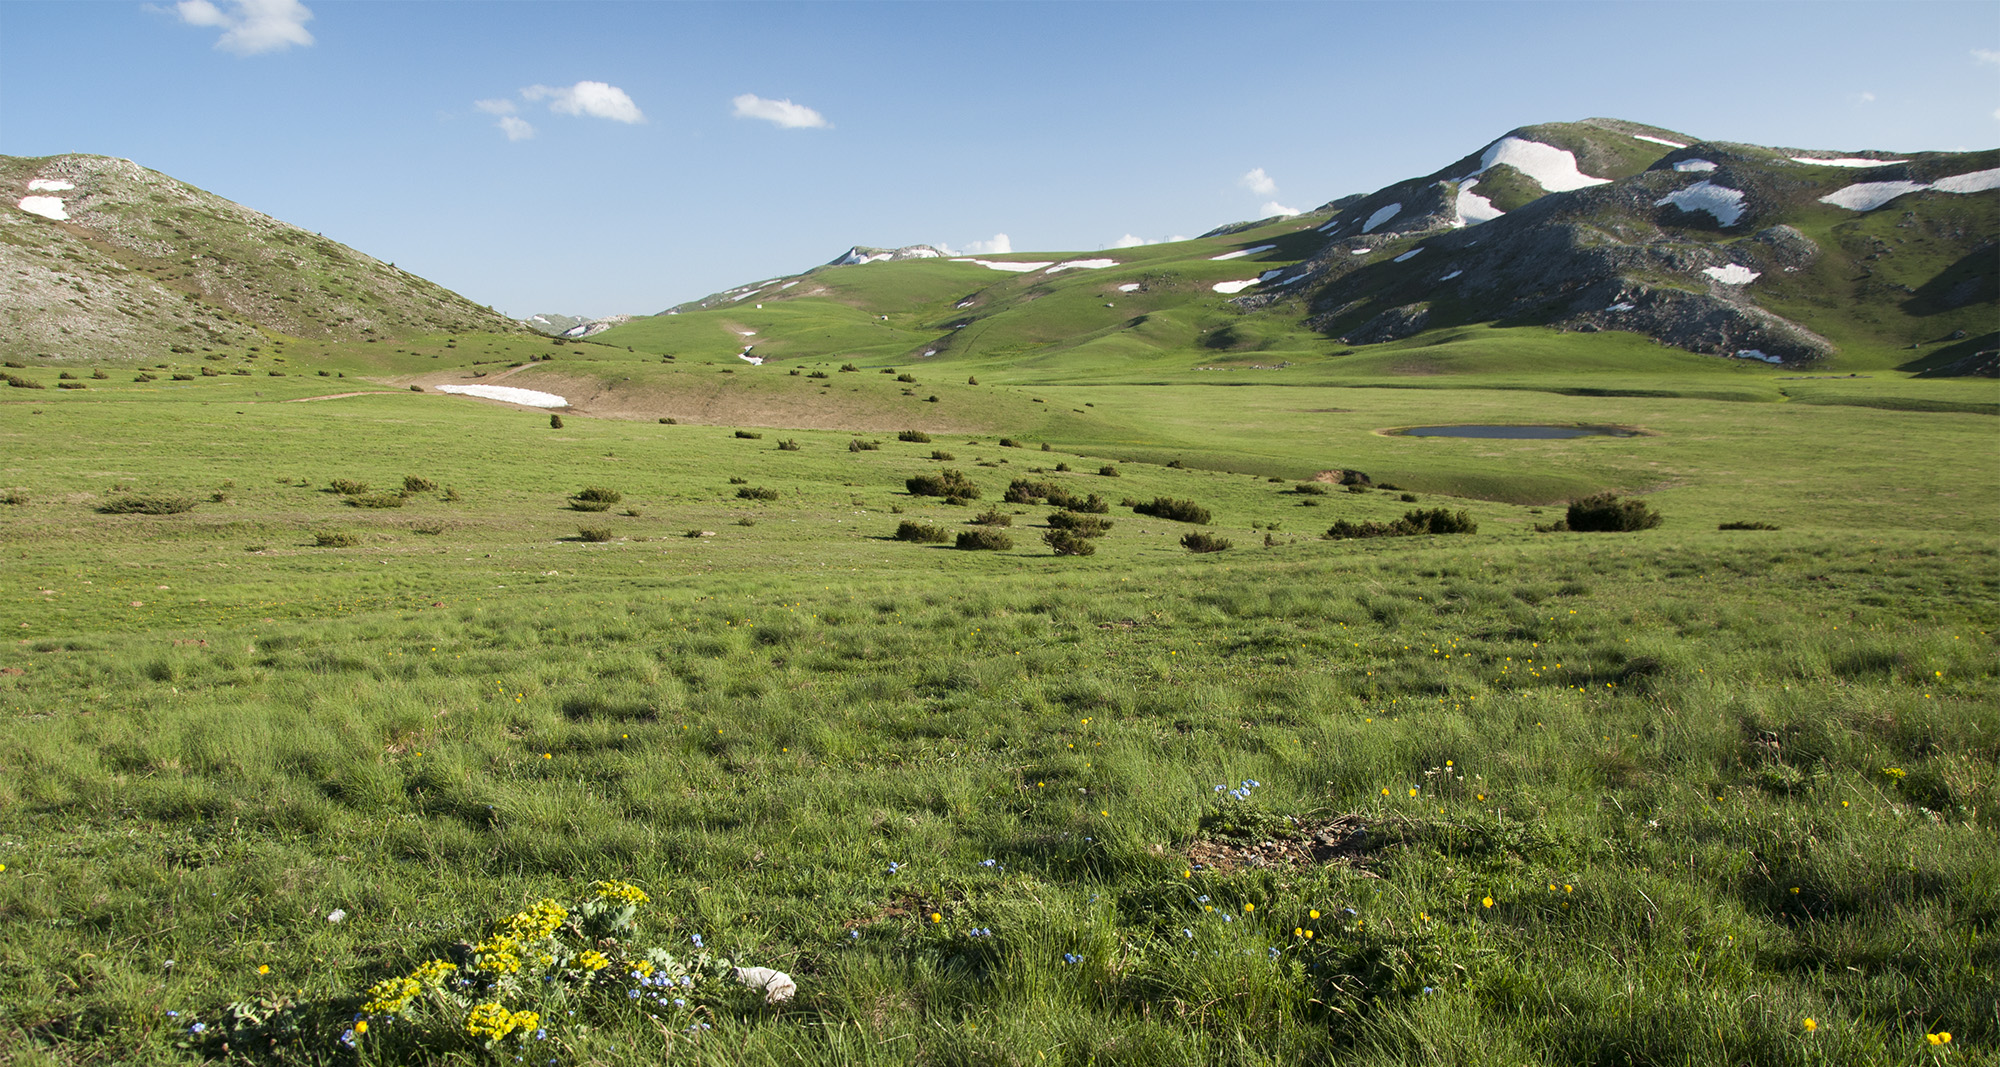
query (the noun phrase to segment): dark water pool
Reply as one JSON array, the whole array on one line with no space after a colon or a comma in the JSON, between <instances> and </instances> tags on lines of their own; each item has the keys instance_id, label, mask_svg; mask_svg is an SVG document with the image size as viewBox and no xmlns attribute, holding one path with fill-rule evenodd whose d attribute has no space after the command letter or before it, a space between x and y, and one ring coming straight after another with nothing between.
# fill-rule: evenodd
<instances>
[{"instance_id":1,"label":"dark water pool","mask_svg":"<svg viewBox=\"0 0 2000 1067\"><path fill-rule=\"evenodd\" d=\"M1484 438L1501 439L1566 439L1593 436L1628 437L1639 436L1632 431L1618 427L1595 425L1443 425L1415 427L1394 431L1396 435L1423 437Z\"/></svg>"}]
</instances>

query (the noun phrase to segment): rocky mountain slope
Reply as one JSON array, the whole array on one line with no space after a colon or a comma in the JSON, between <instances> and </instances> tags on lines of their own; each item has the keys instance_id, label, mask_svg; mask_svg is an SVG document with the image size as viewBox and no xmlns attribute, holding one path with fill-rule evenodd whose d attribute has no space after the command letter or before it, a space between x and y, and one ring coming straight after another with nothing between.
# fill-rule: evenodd
<instances>
[{"instance_id":1,"label":"rocky mountain slope","mask_svg":"<svg viewBox=\"0 0 2000 1067\"><path fill-rule=\"evenodd\" d=\"M213 345L239 345L272 334L310 339L344 339L444 332L518 332L518 324L430 282L349 248L125 160L87 154L35 158L0 156L0 278L0 355L56 358L140 358Z\"/></svg>"}]
</instances>

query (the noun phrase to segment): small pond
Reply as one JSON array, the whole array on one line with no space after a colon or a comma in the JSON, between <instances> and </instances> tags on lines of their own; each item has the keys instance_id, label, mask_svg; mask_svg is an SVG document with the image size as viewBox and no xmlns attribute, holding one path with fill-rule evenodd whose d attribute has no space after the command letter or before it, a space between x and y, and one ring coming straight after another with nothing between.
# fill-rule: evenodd
<instances>
[{"instance_id":1,"label":"small pond","mask_svg":"<svg viewBox=\"0 0 2000 1067\"><path fill-rule=\"evenodd\" d=\"M1640 436L1637 432L1619 427L1602 425L1473 425L1468 424L1412 427L1390 432L1398 436L1510 439L1567 439L1592 436L1631 437Z\"/></svg>"}]
</instances>

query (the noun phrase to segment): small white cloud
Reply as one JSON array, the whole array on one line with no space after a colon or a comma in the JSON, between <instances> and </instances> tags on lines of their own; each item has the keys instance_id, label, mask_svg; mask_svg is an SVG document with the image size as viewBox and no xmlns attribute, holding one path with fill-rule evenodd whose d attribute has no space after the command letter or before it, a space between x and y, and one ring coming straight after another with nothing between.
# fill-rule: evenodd
<instances>
[{"instance_id":1,"label":"small white cloud","mask_svg":"<svg viewBox=\"0 0 2000 1067\"><path fill-rule=\"evenodd\" d=\"M820 113L811 108L795 104L790 99L771 100L747 93L732 98L734 117L759 119L771 122L782 128L823 128L829 125Z\"/></svg>"},{"instance_id":2,"label":"small white cloud","mask_svg":"<svg viewBox=\"0 0 2000 1067\"><path fill-rule=\"evenodd\" d=\"M1280 204L1274 201L1264 203L1261 210L1268 216L1294 216L1302 214L1301 210Z\"/></svg>"},{"instance_id":3,"label":"small white cloud","mask_svg":"<svg viewBox=\"0 0 2000 1067\"><path fill-rule=\"evenodd\" d=\"M300 0L227 0L227 10L208 0L181 0L173 10L184 23L195 26L219 28L224 31L214 47L241 55L250 55L283 50L295 45L306 46L314 43L314 38L303 26L315 16Z\"/></svg>"},{"instance_id":4,"label":"small white cloud","mask_svg":"<svg viewBox=\"0 0 2000 1067\"><path fill-rule=\"evenodd\" d=\"M969 254L1004 254L1013 252L1009 236L1004 233L997 233L991 241L975 241L968 244L963 251Z\"/></svg>"},{"instance_id":5,"label":"small white cloud","mask_svg":"<svg viewBox=\"0 0 2000 1067\"><path fill-rule=\"evenodd\" d=\"M512 101L503 98L479 100L474 102L474 107L485 113L497 115L510 115L516 113L516 107Z\"/></svg>"},{"instance_id":6,"label":"small white cloud","mask_svg":"<svg viewBox=\"0 0 2000 1067\"><path fill-rule=\"evenodd\" d=\"M621 89L599 81L580 81L571 87L530 86L521 91L522 98L532 101L548 100L550 111L562 114L602 118L628 124L644 123L645 118L630 96Z\"/></svg>"},{"instance_id":7,"label":"small white cloud","mask_svg":"<svg viewBox=\"0 0 2000 1067\"><path fill-rule=\"evenodd\" d=\"M525 120L513 115L502 115L499 120L498 125L503 131L509 141L518 141L532 138L535 132L534 127Z\"/></svg>"},{"instance_id":8,"label":"small white cloud","mask_svg":"<svg viewBox=\"0 0 2000 1067\"><path fill-rule=\"evenodd\" d=\"M1270 196L1276 191L1277 186L1274 180L1267 174L1263 168L1259 167L1248 172L1239 179L1239 184L1259 196Z\"/></svg>"},{"instance_id":9,"label":"small white cloud","mask_svg":"<svg viewBox=\"0 0 2000 1067\"><path fill-rule=\"evenodd\" d=\"M2000 64L2000 50L1977 48L1971 50L1971 54L1977 62L1985 63Z\"/></svg>"},{"instance_id":10,"label":"small white cloud","mask_svg":"<svg viewBox=\"0 0 2000 1067\"><path fill-rule=\"evenodd\" d=\"M1142 246L1151 243L1146 239L1127 233L1112 244L1112 248L1129 248Z\"/></svg>"},{"instance_id":11,"label":"small white cloud","mask_svg":"<svg viewBox=\"0 0 2000 1067\"><path fill-rule=\"evenodd\" d=\"M1853 99L1859 103L1873 103L1876 99L1876 95L1866 90L1853 95Z\"/></svg>"}]
</instances>

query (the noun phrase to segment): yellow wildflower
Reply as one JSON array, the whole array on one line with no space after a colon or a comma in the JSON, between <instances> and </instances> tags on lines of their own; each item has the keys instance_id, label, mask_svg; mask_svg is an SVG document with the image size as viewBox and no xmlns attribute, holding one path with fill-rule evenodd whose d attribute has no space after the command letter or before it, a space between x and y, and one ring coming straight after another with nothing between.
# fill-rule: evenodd
<instances>
[{"instance_id":1,"label":"yellow wildflower","mask_svg":"<svg viewBox=\"0 0 2000 1067\"><path fill-rule=\"evenodd\" d=\"M600 898L633 905L648 903L650 899L648 895L638 887L622 881L610 880L601 880L593 883L593 887Z\"/></svg>"},{"instance_id":2,"label":"yellow wildflower","mask_svg":"<svg viewBox=\"0 0 2000 1067\"><path fill-rule=\"evenodd\" d=\"M498 1040L505 1037L514 1027L514 1015L496 1001L475 1005L468 1014L465 1023L465 1030L471 1037Z\"/></svg>"},{"instance_id":3,"label":"yellow wildflower","mask_svg":"<svg viewBox=\"0 0 2000 1067\"><path fill-rule=\"evenodd\" d=\"M610 961L603 953L593 949L583 952L577 959L578 966L590 972L595 972L603 969L609 965Z\"/></svg>"}]
</instances>

